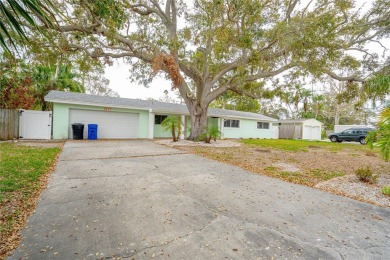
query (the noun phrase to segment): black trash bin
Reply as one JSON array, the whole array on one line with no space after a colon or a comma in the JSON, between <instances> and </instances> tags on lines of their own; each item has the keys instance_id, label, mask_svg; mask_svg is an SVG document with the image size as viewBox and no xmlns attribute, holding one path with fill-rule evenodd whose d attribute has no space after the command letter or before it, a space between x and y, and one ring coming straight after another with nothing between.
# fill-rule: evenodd
<instances>
[{"instance_id":1,"label":"black trash bin","mask_svg":"<svg viewBox=\"0 0 390 260\"><path fill-rule=\"evenodd\" d=\"M76 140L82 140L83 138L84 124L79 123L75 123L73 124L72 125L73 135L73 139Z\"/></svg>"}]
</instances>

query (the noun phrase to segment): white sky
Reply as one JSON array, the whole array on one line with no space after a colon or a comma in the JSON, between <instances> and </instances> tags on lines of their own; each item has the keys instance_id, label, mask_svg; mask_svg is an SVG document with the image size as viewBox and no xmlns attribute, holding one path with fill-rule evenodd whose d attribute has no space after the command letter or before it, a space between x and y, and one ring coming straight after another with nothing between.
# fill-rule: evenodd
<instances>
[{"instance_id":1,"label":"white sky","mask_svg":"<svg viewBox=\"0 0 390 260\"><path fill-rule=\"evenodd\" d=\"M130 76L130 65L125 63L121 60L114 60L114 64L111 66L106 66L105 71L105 77L110 80L109 87L118 93L121 97L126 98L146 99L151 98L158 99L164 96L164 90L169 90L169 97L175 98L175 94L171 91L171 83L163 78L156 76L155 78L148 88L143 86L136 83L132 83L129 78Z\"/></svg>"}]
</instances>

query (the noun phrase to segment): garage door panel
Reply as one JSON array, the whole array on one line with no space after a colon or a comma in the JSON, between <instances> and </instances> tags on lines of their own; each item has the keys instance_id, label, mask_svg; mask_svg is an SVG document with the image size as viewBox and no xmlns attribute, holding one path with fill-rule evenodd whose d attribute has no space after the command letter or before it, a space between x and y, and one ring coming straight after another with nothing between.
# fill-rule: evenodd
<instances>
[{"instance_id":1,"label":"garage door panel","mask_svg":"<svg viewBox=\"0 0 390 260\"><path fill-rule=\"evenodd\" d=\"M321 134L320 127L318 126L304 126L304 135L303 139L310 140L320 140L321 138Z\"/></svg>"},{"instance_id":2,"label":"garage door panel","mask_svg":"<svg viewBox=\"0 0 390 260\"><path fill-rule=\"evenodd\" d=\"M85 124L84 133L84 138L88 138L88 124L98 124L98 138L138 138L139 120L139 114L133 113L112 112L87 110L77 109L70 109L69 114L69 138L73 137L71 126L72 123L81 123Z\"/></svg>"},{"instance_id":3,"label":"garage door panel","mask_svg":"<svg viewBox=\"0 0 390 260\"><path fill-rule=\"evenodd\" d=\"M312 136L314 140L321 140L321 128L319 126L315 126L313 127Z\"/></svg>"}]
</instances>

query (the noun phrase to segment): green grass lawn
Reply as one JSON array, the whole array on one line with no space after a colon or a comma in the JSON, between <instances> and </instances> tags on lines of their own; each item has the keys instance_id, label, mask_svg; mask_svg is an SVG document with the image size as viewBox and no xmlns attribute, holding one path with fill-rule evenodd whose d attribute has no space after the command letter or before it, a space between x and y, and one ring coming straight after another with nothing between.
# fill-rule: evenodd
<instances>
[{"instance_id":1,"label":"green grass lawn","mask_svg":"<svg viewBox=\"0 0 390 260\"><path fill-rule=\"evenodd\" d=\"M40 148L17 145L10 143L2 143L0 146L0 204L8 193L22 190L27 193L29 189L35 186L37 181L42 174L46 172L53 163L56 156L59 152L61 148Z\"/></svg>"},{"instance_id":2,"label":"green grass lawn","mask_svg":"<svg viewBox=\"0 0 390 260\"><path fill-rule=\"evenodd\" d=\"M288 151L308 151L309 149L322 148L332 151L338 151L342 150L346 148L359 151L366 150L368 151L369 149L367 146L350 144L339 143L335 143L320 141L295 140L294 140L280 139L245 139L240 142L248 145L271 148Z\"/></svg>"},{"instance_id":3,"label":"green grass lawn","mask_svg":"<svg viewBox=\"0 0 390 260\"><path fill-rule=\"evenodd\" d=\"M14 234L17 227L23 226L23 221L26 211L30 211L33 204L33 198L44 184L40 178L43 174L48 172L54 163L57 156L61 149L59 148L43 148L23 146L12 143L0 143L0 233L0 244L2 244L0 251L0 258L12 247L8 244L13 242L6 239Z\"/></svg>"}]
</instances>

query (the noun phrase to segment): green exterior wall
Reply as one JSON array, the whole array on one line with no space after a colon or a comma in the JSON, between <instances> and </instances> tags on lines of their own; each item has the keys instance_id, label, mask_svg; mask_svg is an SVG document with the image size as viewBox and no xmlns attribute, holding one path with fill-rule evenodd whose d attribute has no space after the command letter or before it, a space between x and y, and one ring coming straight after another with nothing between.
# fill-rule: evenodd
<instances>
[{"instance_id":1,"label":"green exterior wall","mask_svg":"<svg viewBox=\"0 0 390 260\"><path fill-rule=\"evenodd\" d=\"M165 131L161 125L162 124L154 124L154 135L153 133L154 138L170 138L172 137L171 130ZM167 114L162 114L158 113L155 115L169 115ZM173 116L177 116L179 115L175 115Z\"/></svg>"},{"instance_id":2,"label":"green exterior wall","mask_svg":"<svg viewBox=\"0 0 390 260\"><path fill-rule=\"evenodd\" d=\"M166 131L162 128L160 124L154 124L154 137L157 138L170 138L172 136L170 131Z\"/></svg>"},{"instance_id":3,"label":"green exterior wall","mask_svg":"<svg viewBox=\"0 0 390 260\"><path fill-rule=\"evenodd\" d=\"M154 124L154 137L157 138L169 138L171 137L171 133L169 129L169 131L164 131L160 124ZM210 118L212 117L208 118L208 126L214 126L218 127L218 118ZM190 117L188 116L186 116L187 123L186 128L187 130L191 128L191 124ZM189 135L189 131L187 131L187 136Z\"/></svg>"},{"instance_id":4,"label":"green exterior wall","mask_svg":"<svg viewBox=\"0 0 390 260\"><path fill-rule=\"evenodd\" d=\"M208 127L218 127L218 122L219 118L213 118L209 117L208 120Z\"/></svg>"},{"instance_id":5,"label":"green exterior wall","mask_svg":"<svg viewBox=\"0 0 390 260\"><path fill-rule=\"evenodd\" d=\"M271 121L270 124L270 129L257 129L257 120L241 119L237 119L240 120L240 127L238 128L233 128L223 127L223 138L265 138L270 139L268 138L273 138L272 125Z\"/></svg>"},{"instance_id":6,"label":"green exterior wall","mask_svg":"<svg viewBox=\"0 0 390 260\"><path fill-rule=\"evenodd\" d=\"M69 119L69 109L85 109L99 111L104 111L104 107L97 106L77 105L69 104L53 103L53 139L68 139ZM148 138L149 124L149 111L143 110L137 110L118 108L111 108L111 112L126 112L135 113L139 114L139 123L138 138Z\"/></svg>"}]
</instances>

